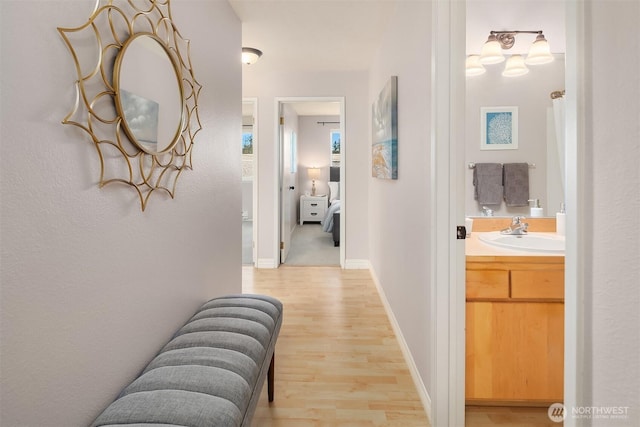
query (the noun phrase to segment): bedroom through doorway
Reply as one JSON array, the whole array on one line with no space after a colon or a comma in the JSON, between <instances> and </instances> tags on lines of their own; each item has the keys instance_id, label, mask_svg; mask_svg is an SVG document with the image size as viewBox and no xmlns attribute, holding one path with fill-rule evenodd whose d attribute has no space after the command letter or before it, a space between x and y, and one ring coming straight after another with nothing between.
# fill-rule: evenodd
<instances>
[{"instance_id":1,"label":"bedroom through doorway","mask_svg":"<svg viewBox=\"0 0 640 427\"><path fill-rule=\"evenodd\" d=\"M281 98L278 102L278 112L280 156L280 262L285 265L308 266L342 266L344 258L344 249L343 213L342 209L344 189L344 100L340 98Z\"/></svg>"}]
</instances>

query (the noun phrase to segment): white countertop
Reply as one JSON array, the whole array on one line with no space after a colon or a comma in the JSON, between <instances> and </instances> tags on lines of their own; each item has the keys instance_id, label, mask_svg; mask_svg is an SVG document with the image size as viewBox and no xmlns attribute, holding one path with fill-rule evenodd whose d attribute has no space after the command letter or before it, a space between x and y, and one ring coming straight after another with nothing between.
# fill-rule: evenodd
<instances>
[{"instance_id":1,"label":"white countertop","mask_svg":"<svg viewBox=\"0 0 640 427\"><path fill-rule=\"evenodd\" d=\"M535 256L543 256L547 257L552 256L557 256L564 257L564 254L550 254L549 252L528 250L510 249L491 245L480 240L478 236L484 232L473 232L465 238L465 255L468 256ZM536 234L552 235L556 236L556 232L536 232Z\"/></svg>"}]
</instances>

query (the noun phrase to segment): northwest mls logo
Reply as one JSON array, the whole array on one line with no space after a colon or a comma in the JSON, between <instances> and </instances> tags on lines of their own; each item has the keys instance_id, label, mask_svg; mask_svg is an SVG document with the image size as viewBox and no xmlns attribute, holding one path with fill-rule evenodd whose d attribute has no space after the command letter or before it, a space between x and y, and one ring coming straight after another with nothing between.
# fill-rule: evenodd
<instances>
[{"instance_id":1,"label":"northwest mls logo","mask_svg":"<svg viewBox=\"0 0 640 427\"><path fill-rule=\"evenodd\" d=\"M560 423L563 422L566 417L566 411L565 406L561 403L554 403L549 406L548 411L548 416L552 422Z\"/></svg>"},{"instance_id":2,"label":"northwest mls logo","mask_svg":"<svg viewBox=\"0 0 640 427\"><path fill-rule=\"evenodd\" d=\"M572 419L605 419L610 420L619 419L623 420L628 418L629 407L625 406L603 406L599 407L593 406L582 406L578 407L572 407L570 413ZM548 416L552 422L560 423L564 421L568 415L566 407L561 403L554 403L548 407Z\"/></svg>"}]
</instances>

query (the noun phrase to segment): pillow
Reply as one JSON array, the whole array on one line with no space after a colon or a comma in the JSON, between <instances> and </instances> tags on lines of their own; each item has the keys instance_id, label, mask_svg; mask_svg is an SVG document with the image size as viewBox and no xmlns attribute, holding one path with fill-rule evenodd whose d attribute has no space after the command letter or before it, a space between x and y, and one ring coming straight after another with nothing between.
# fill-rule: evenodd
<instances>
[{"instance_id":1,"label":"pillow","mask_svg":"<svg viewBox=\"0 0 640 427\"><path fill-rule=\"evenodd\" d=\"M328 184L330 191L330 197L329 199L331 202L335 200L339 199L339 182L328 182Z\"/></svg>"}]
</instances>

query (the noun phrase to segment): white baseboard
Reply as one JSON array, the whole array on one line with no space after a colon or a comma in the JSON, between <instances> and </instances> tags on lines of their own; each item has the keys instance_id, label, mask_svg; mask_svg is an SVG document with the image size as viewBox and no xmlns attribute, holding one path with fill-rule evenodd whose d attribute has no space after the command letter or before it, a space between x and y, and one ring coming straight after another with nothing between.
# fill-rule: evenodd
<instances>
[{"instance_id":1,"label":"white baseboard","mask_svg":"<svg viewBox=\"0 0 640 427\"><path fill-rule=\"evenodd\" d=\"M345 264L344 268L347 269L371 269L371 266L369 260L363 259L347 259L346 261L345 259Z\"/></svg>"},{"instance_id":2,"label":"white baseboard","mask_svg":"<svg viewBox=\"0 0 640 427\"><path fill-rule=\"evenodd\" d=\"M419 395L421 401L430 423L432 423L432 405L431 400L414 360L397 321L377 276L372 266L370 272L386 312L393 329L402 352Z\"/></svg>"},{"instance_id":3,"label":"white baseboard","mask_svg":"<svg viewBox=\"0 0 640 427\"><path fill-rule=\"evenodd\" d=\"M258 259L257 263L256 264L256 268L270 269L274 269L278 268L278 266L275 259Z\"/></svg>"}]
</instances>

